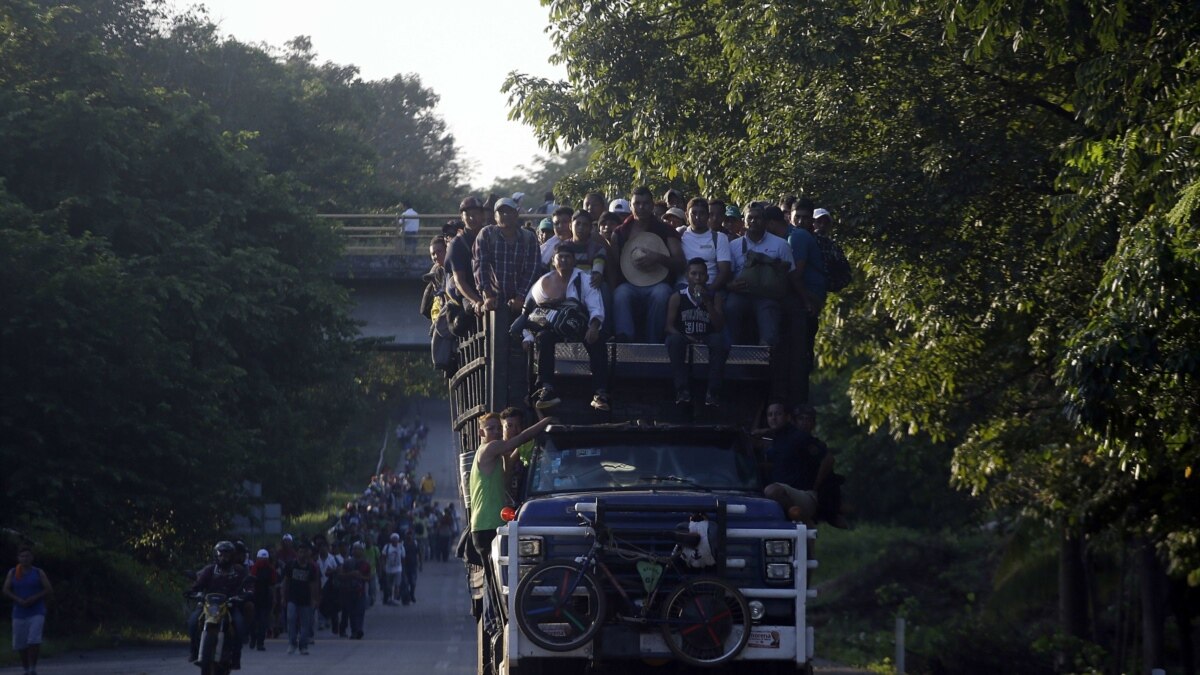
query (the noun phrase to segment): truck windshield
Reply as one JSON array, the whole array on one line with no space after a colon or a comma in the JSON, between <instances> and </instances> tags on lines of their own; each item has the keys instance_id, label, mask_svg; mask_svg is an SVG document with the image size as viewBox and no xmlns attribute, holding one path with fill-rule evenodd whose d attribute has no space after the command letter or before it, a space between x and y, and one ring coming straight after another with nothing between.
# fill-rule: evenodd
<instances>
[{"instance_id":1,"label":"truck windshield","mask_svg":"<svg viewBox=\"0 0 1200 675\"><path fill-rule=\"evenodd\" d=\"M761 487L753 455L726 447L665 443L632 445L608 444L593 447L584 445L562 448L549 444L534 454L530 465L529 491L531 495L578 490L628 490L663 489L736 490L759 491Z\"/></svg>"}]
</instances>

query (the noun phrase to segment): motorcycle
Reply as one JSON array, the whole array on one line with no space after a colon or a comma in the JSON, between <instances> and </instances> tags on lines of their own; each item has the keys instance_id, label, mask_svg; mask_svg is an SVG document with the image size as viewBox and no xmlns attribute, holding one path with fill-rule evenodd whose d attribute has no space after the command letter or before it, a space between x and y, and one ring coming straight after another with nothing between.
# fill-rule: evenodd
<instances>
[{"instance_id":1,"label":"motorcycle","mask_svg":"<svg viewBox=\"0 0 1200 675\"><path fill-rule=\"evenodd\" d=\"M191 593L187 597L201 603L199 651L195 664L201 668L202 675L229 675L234 661L236 639L232 613L240 610L241 598L227 596L221 593Z\"/></svg>"}]
</instances>

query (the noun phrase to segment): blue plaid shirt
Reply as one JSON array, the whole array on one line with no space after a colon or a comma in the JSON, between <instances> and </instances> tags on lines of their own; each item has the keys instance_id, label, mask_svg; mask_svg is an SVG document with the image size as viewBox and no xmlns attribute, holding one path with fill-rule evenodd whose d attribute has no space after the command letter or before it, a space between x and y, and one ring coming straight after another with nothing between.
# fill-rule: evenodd
<instances>
[{"instance_id":1,"label":"blue plaid shirt","mask_svg":"<svg viewBox=\"0 0 1200 675\"><path fill-rule=\"evenodd\" d=\"M518 236L511 241L503 235L499 226L490 224L480 232L475 241L473 252L474 275L479 293L483 296L495 296L503 303L513 299L523 300L537 277L541 260L537 240L534 233L524 228L517 228Z\"/></svg>"}]
</instances>

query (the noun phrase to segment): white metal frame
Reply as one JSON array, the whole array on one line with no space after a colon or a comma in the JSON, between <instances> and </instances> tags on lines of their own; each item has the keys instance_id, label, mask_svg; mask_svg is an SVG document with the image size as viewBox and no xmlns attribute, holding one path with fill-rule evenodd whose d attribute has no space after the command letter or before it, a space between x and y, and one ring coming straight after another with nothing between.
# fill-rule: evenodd
<instances>
[{"instance_id":1,"label":"white metal frame","mask_svg":"<svg viewBox=\"0 0 1200 675\"><path fill-rule=\"evenodd\" d=\"M793 543L793 588L738 588L747 599L793 599L795 604L795 626L754 625L754 630L781 632L780 652L791 652L793 662L799 666L812 660L814 652L814 631L806 622L807 601L817 597L817 590L807 588L809 570L818 567L818 561L807 559L808 541L815 540L818 531L798 522L794 528L765 529L731 528L726 531L727 539L790 539ZM497 580L508 579L501 589L507 608L507 620L505 626L505 663L501 664L501 675L505 675L524 657L590 658L592 654L591 642L571 652L551 652L523 642L519 626L515 619L515 591L520 571L519 540L521 535L588 537L593 531L587 526L521 527L515 519L497 530L499 536L493 541L492 558ZM775 660L769 650L754 649L748 645L734 660ZM596 513L596 502L579 502L574 509L581 513ZM726 564L731 567L745 567L745 559L727 557ZM745 513L745 505L727 505L727 514ZM501 541L505 542L505 551L501 552ZM502 570L510 573L502 576Z\"/></svg>"}]
</instances>

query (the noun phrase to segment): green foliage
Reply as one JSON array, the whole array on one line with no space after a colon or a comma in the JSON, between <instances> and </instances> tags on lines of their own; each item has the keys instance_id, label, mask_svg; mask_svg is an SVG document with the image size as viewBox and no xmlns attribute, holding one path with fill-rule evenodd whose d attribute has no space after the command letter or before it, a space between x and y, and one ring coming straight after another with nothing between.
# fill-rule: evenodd
<instances>
[{"instance_id":1,"label":"green foliage","mask_svg":"<svg viewBox=\"0 0 1200 675\"><path fill-rule=\"evenodd\" d=\"M135 560L129 551L115 551L98 545L92 541L52 530L23 531L22 536L35 544L35 564L46 572L55 592L48 604L49 620L47 627L51 637L86 633L93 626L105 624L112 626L146 626L182 625L182 592L187 586L187 579L176 571L158 569ZM15 560L18 540L7 535L0 546L0 555L7 561Z\"/></svg>"},{"instance_id":2,"label":"green foliage","mask_svg":"<svg viewBox=\"0 0 1200 675\"><path fill-rule=\"evenodd\" d=\"M838 217L836 233L856 271L856 282L826 306L819 338L821 366L854 368L847 387L853 416L873 432L932 440L912 450L940 462L951 447L951 481L968 492L1087 534L1121 526L1170 546L1176 571L1200 570L1194 514L1197 510L1195 420L1200 418L1195 344L1200 343L1197 241L1200 63L1196 48L1200 7L1172 0L1143 3L965 3L958 0L838 0L820 3L695 1L599 3L553 0L546 3L566 81L555 82L514 74L507 81L513 117L530 124L547 147L589 141L594 148L591 174L623 174L651 184L684 182L692 191L741 201L784 194L808 194Z\"/></svg>"},{"instance_id":3,"label":"green foliage","mask_svg":"<svg viewBox=\"0 0 1200 675\"><path fill-rule=\"evenodd\" d=\"M490 187L475 190L479 193L507 196L519 191L526 194L523 204L527 209L541 203L542 196L548 192L554 193L557 203L579 207L586 189L579 190L580 176L587 168L592 155L590 144L583 143L558 156L535 158L533 166L519 166L519 173L507 178L498 178Z\"/></svg>"},{"instance_id":4,"label":"green foliage","mask_svg":"<svg viewBox=\"0 0 1200 675\"><path fill-rule=\"evenodd\" d=\"M457 205L465 172L454 139L434 110L439 98L414 75L398 75L386 80L362 81L356 67L318 61L310 39L300 35L281 49L251 45L220 35L218 28L202 13L174 17L165 33L155 36L142 60L147 81L181 91L204 103L218 119L222 129L235 134L260 158L266 171L293 179L298 188L292 195L302 204L326 214L394 209L400 201L421 211L452 211Z\"/></svg>"},{"instance_id":5,"label":"green foliage","mask_svg":"<svg viewBox=\"0 0 1200 675\"><path fill-rule=\"evenodd\" d=\"M6 39L0 48L0 187L0 447L5 467L0 506L10 526L39 520L105 549L134 551L145 558L165 563L193 547L205 547L237 510L242 480L262 481L266 494L291 510L319 500L341 460L343 429L357 405L354 373L358 360L345 292L327 278L339 248L335 235L296 206L311 187L263 170L265 159L192 97L152 77L148 66L163 48L152 25L160 18L139 3L97 2L52 7L30 0L6 3L0 11Z\"/></svg>"}]
</instances>

